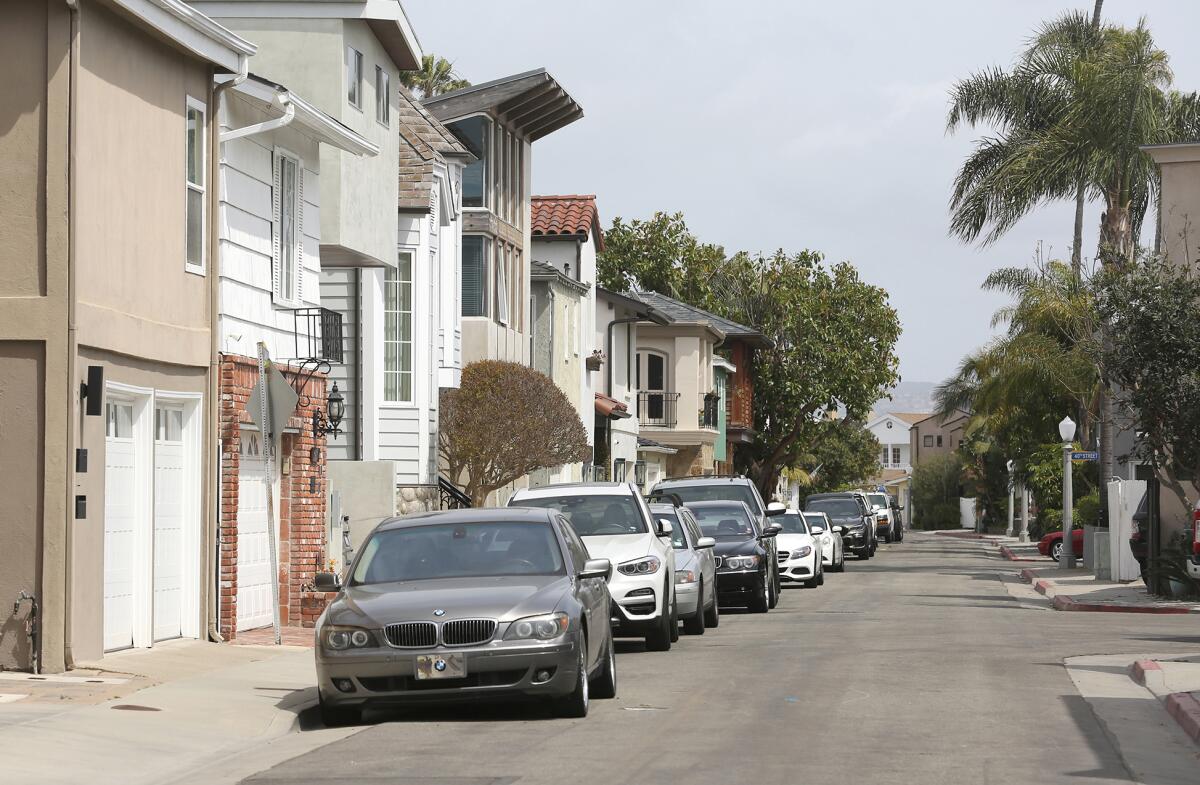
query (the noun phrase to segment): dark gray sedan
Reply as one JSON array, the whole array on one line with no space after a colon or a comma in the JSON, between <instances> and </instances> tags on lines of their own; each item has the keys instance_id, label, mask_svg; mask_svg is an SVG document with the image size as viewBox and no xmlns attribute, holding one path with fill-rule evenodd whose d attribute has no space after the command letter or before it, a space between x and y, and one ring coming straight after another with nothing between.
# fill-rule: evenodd
<instances>
[{"instance_id":1,"label":"dark gray sedan","mask_svg":"<svg viewBox=\"0 0 1200 785\"><path fill-rule=\"evenodd\" d=\"M346 572L344 586L330 573L317 575L317 588L339 592L317 622L315 654L322 717L328 725L357 722L365 706L492 697L535 696L553 700L562 716L586 717L590 697L615 697L616 675L607 584L612 569L608 559L591 559L584 544L558 512L544 509L499 508L440 512L385 520L373 531Z\"/></svg>"}]
</instances>

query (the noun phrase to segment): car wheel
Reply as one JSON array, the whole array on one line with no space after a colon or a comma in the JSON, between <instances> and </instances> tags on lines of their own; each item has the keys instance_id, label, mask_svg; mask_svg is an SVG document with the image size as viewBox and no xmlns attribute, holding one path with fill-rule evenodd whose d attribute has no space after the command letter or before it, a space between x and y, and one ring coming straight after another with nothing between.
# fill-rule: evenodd
<instances>
[{"instance_id":1,"label":"car wheel","mask_svg":"<svg viewBox=\"0 0 1200 785\"><path fill-rule=\"evenodd\" d=\"M1061 558L1063 547L1063 543L1061 539L1052 544L1050 547L1050 558L1057 563Z\"/></svg>"},{"instance_id":2,"label":"car wheel","mask_svg":"<svg viewBox=\"0 0 1200 785\"><path fill-rule=\"evenodd\" d=\"M570 718L582 718L587 716L589 705L589 680L587 674L585 652L587 648L586 638L581 635L579 650L577 679L573 691L559 700L557 707L559 716Z\"/></svg>"},{"instance_id":3,"label":"car wheel","mask_svg":"<svg viewBox=\"0 0 1200 785\"><path fill-rule=\"evenodd\" d=\"M770 582L765 579L761 591L758 591L750 600L747 606L749 611L753 613L767 613L770 607Z\"/></svg>"},{"instance_id":4,"label":"car wheel","mask_svg":"<svg viewBox=\"0 0 1200 785\"><path fill-rule=\"evenodd\" d=\"M665 607L657 624L652 632L646 636L645 641L647 650L654 651L666 651L670 649L673 642L671 629L674 616L673 612L668 612Z\"/></svg>"},{"instance_id":5,"label":"car wheel","mask_svg":"<svg viewBox=\"0 0 1200 785\"><path fill-rule=\"evenodd\" d=\"M860 560L866 560L870 559L870 551L869 547L856 552L856 557Z\"/></svg>"},{"instance_id":6,"label":"car wheel","mask_svg":"<svg viewBox=\"0 0 1200 785\"><path fill-rule=\"evenodd\" d=\"M320 714L323 724L327 727L337 727L361 723L362 713L362 708L358 706L331 706L322 699L320 703Z\"/></svg>"},{"instance_id":7,"label":"car wheel","mask_svg":"<svg viewBox=\"0 0 1200 785\"><path fill-rule=\"evenodd\" d=\"M719 626L720 612L718 599L714 592L713 602L711 608L705 611L704 620L705 626L709 628L715 628Z\"/></svg>"},{"instance_id":8,"label":"car wheel","mask_svg":"<svg viewBox=\"0 0 1200 785\"><path fill-rule=\"evenodd\" d=\"M774 609L778 604L782 589L781 581L777 587L776 581L771 581L769 585L768 600L768 605L769 609Z\"/></svg>"},{"instance_id":9,"label":"car wheel","mask_svg":"<svg viewBox=\"0 0 1200 785\"><path fill-rule=\"evenodd\" d=\"M616 697L617 691L617 679L614 644L611 634L609 636L605 660L599 671L593 679L590 688L593 696L599 699L611 699Z\"/></svg>"},{"instance_id":10,"label":"car wheel","mask_svg":"<svg viewBox=\"0 0 1200 785\"><path fill-rule=\"evenodd\" d=\"M839 555L839 557L836 561L833 567L834 571L840 573L845 571L845 561L844 550Z\"/></svg>"},{"instance_id":11,"label":"car wheel","mask_svg":"<svg viewBox=\"0 0 1200 785\"><path fill-rule=\"evenodd\" d=\"M822 567L818 572L816 583L816 586L823 586L825 579L825 573Z\"/></svg>"},{"instance_id":12,"label":"car wheel","mask_svg":"<svg viewBox=\"0 0 1200 785\"><path fill-rule=\"evenodd\" d=\"M704 587L702 580L699 586L697 605L695 612L683 621L684 632L690 635L703 635L706 629L705 618L705 612L703 607Z\"/></svg>"},{"instance_id":13,"label":"car wheel","mask_svg":"<svg viewBox=\"0 0 1200 785\"><path fill-rule=\"evenodd\" d=\"M680 621L678 611L677 599L673 599L672 606L670 629L670 638L672 643L678 642L680 637L679 624Z\"/></svg>"}]
</instances>

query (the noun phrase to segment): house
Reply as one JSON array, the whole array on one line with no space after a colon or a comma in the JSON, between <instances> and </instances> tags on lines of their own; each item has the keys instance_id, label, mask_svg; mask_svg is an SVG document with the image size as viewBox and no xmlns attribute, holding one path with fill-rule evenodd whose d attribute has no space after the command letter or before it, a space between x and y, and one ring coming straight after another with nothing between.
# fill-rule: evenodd
<instances>
[{"instance_id":1,"label":"house","mask_svg":"<svg viewBox=\"0 0 1200 785\"><path fill-rule=\"evenodd\" d=\"M551 377L573 403L588 434L588 446L594 449L594 431L591 426L595 410L595 383L602 375L602 348L593 342L596 305L596 256L603 248L603 234L594 195L532 196L531 207L532 265L531 366ZM581 464L540 472L535 481L562 482L582 480L583 468Z\"/></svg>"},{"instance_id":2,"label":"house","mask_svg":"<svg viewBox=\"0 0 1200 785\"><path fill-rule=\"evenodd\" d=\"M273 619L270 520L277 520L281 624L303 624L302 590L326 564L326 435L320 425L329 416L325 371L341 356L341 318L320 307L321 225L319 210L327 191L321 169L321 147L368 158L378 155L378 148L289 89L252 74L244 81L228 75L217 80L228 88L220 107L219 206L218 260L214 268L220 280L217 336L220 355L221 502L218 529L223 551L219 580L232 590L222 593L214 626L229 640L239 631L270 625ZM267 444L249 404L259 378L258 347L261 342L289 385L299 393L298 404L277 444ZM273 513L267 506L267 488L275 496ZM268 479L268 449L274 454Z\"/></svg>"},{"instance_id":3,"label":"house","mask_svg":"<svg viewBox=\"0 0 1200 785\"><path fill-rule=\"evenodd\" d=\"M909 459L912 467L917 467L934 456L949 454L958 449L961 444L965 427L970 416L968 412L958 411L944 419L940 414L931 414L910 424L909 437Z\"/></svg>"},{"instance_id":4,"label":"house","mask_svg":"<svg viewBox=\"0 0 1200 785\"><path fill-rule=\"evenodd\" d=\"M8 511L0 535L0 593L9 601L25 596L0 625L0 669L41 669L52 673L116 649L150 646L165 639L204 636L214 601L213 535L216 445L205 437L216 428L216 375L211 369L218 280L213 272L217 221L216 116L222 96L214 75L246 72L255 45L174 0L68 3L15 0L6 4L0 32L0 62L11 75L0 110L4 130L0 145L0 377L0 432L10 449L0 450L0 488ZM36 601L37 647L25 630Z\"/></svg>"},{"instance_id":5,"label":"house","mask_svg":"<svg viewBox=\"0 0 1200 785\"><path fill-rule=\"evenodd\" d=\"M910 430L914 424L922 421L929 417L930 413L915 413L889 412L876 415L869 420L866 427L879 443L881 448L878 476L880 482L910 473L912 468L910 437Z\"/></svg>"},{"instance_id":6,"label":"house","mask_svg":"<svg viewBox=\"0 0 1200 785\"><path fill-rule=\"evenodd\" d=\"M720 435L720 411L725 405L716 389L716 369L721 366L728 377L732 402L727 413L725 463L729 463L736 445L753 441L752 386L753 350L774 345L758 331L656 292L643 292L632 295L664 317L667 324L641 324L638 329L635 371L640 435L677 450L666 462L670 476L712 474L718 469L716 445ZM734 360L716 354L717 347L729 351Z\"/></svg>"}]
</instances>

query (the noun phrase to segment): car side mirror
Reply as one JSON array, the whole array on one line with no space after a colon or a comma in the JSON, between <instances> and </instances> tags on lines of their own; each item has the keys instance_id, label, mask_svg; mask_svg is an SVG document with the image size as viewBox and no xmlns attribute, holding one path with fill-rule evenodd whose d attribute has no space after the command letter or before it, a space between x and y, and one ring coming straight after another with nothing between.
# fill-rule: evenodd
<instances>
[{"instance_id":1,"label":"car side mirror","mask_svg":"<svg viewBox=\"0 0 1200 785\"><path fill-rule=\"evenodd\" d=\"M672 534L673 530L673 526L671 522L665 519L658 519L657 523L658 531L658 536L668 536Z\"/></svg>"},{"instance_id":2,"label":"car side mirror","mask_svg":"<svg viewBox=\"0 0 1200 785\"><path fill-rule=\"evenodd\" d=\"M610 559L598 558L596 559L588 559L585 563L583 569L579 571L578 576L581 579L588 579L601 578L607 581L611 578L612 568Z\"/></svg>"},{"instance_id":3,"label":"car side mirror","mask_svg":"<svg viewBox=\"0 0 1200 785\"><path fill-rule=\"evenodd\" d=\"M326 592L338 591L341 587L339 576L335 573L327 572L317 572L314 578L314 586L316 590Z\"/></svg>"},{"instance_id":4,"label":"car side mirror","mask_svg":"<svg viewBox=\"0 0 1200 785\"><path fill-rule=\"evenodd\" d=\"M839 525L835 525L832 529L833 533L841 534L845 531L844 527Z\"/></svg>"},{"instance_id":5,"label":"car side mirror","mask_svg":"<svg viewBox=\"0 0 1200 785\"><path fill-rule=\"evenodd\" d=\"M765 538L773 538L777 536L783 527L773 524L766 527L762 535Z\"/></svg>"},{"instance_id":6,"label":"car side mirror","mask_svg":"<svg viewBox=\"0 0 1200 785\"><path fill-rule=\"evenodd\" d=\"M766 512L766 516L773 516L785 513L786 511L786 506L779 502L772 502L767 505Z\"/></svg>"},{"instance_id":7,"label":"car side mirror","mask_svg":"<svg viewBox=\"0 0 1200 785\"><path fill-rule=\"evenodd\" d=\"M698 539L696 545L696 549L710 549L715 547L716 542L715 538L705 536Z\"/></svg>"}]
</instances>

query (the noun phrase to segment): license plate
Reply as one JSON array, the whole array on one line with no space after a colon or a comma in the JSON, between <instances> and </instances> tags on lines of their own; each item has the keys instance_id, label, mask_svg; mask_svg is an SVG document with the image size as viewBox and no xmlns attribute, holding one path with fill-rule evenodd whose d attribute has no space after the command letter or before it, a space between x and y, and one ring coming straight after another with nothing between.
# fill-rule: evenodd
<instances>
[{"instance_id":1,"label":"license plate","mask_svg":"<svg viewBox=\"0 0 1200 785\"><path fill-rule=\"evenodd\" d=\"M448 654L437 655L417 655L415 663L415 675L418 680L433 679L449 679L464 678L467 674L464 654Z\"/></svg>"}]
</instances>

